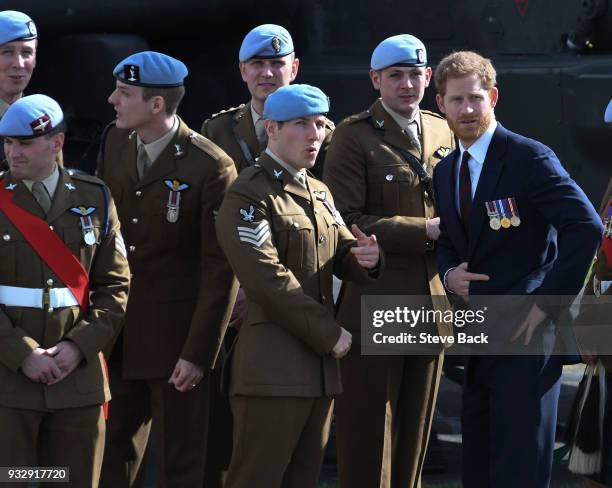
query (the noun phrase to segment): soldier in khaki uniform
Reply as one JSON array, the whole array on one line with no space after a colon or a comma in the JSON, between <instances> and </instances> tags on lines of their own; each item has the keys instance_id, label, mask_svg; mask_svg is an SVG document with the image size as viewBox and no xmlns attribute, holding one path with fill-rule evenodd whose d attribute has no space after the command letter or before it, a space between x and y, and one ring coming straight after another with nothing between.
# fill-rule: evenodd
<instances>
[{"instance_id":1,"label":"soldier in khaki uniform","mask_svg":"<svg viewBox=\"0 0 612 488\"><path fill-rule=\"evenodd\" d=\"M253 165L268 143L262 115L266 97L279 88L290 84L297 76L300 61L295 55L293 42L290 33L282 27L274 24L264 24L253 29L244 37L239 54L239 70L252 98L248 103L215 114L204 122L201 130L203 135L219 145L233 160L238 172ZM232 421L228 397L220 392L221 372L218 368L211 376L211 413L216 419L209 432L209 443L214 444L217 448L208 452L206 467L205 488L222 487L222 473L228 466L232 448L231 443ZM247 304L243 290L240 289L232 317L231 328L226 338L226 347L229 349L246 311ZM323 162L334 124L326 118L326 136L313 170L319 179L321 175Z\"/></svg>"},{"instance_id":2,"label":"soldier in khaki uniform","mask_svg":"<svg viewBox=\"0 0 612 488\"><path fill-rule=\"evenodd\" d=\"M264 104L267 96L279 88L287 85L294 81L298 72L299 60L295 55L293 42L290 33L282 27L274 24L264 24L253 29L244 38L239 54L239 67L241 75L251 95L251 99L248 103L216 113L204 122L201 129L202 134L220 146L233 160L239 173L245 168L253 165L266 146L267 139L262 116ZM316 177L320 178L326 151L334 126L333 122L326 118L326 137L322 145L322 149L312 170Z\"/></svg>"},{"instance_id":3,"label":"soldier in khaki uniform","mask_svg":"<svg viewBox=\"0 0 612 488\"><path fill-rule=\"evenodd\" d=\"M351 336L333 319L332 274L362 282L372 281L379 271L379 249L374 236L367 236L354 227L358 240L351 235L334 206L332 196L324 184L306 175L306 169L314 164L325 130L325 114L329 109L328 98L317 88L306 85L289 85L268 96L264 110L269 144L257 165L241 173L222 204L217 222L219 241L248 297L249 307L231 357L229 390L234 420L234 448L225 487L312 488L316 486L329 430L333 396L341 392L338 359L350 349Z\"/></svg>"},{"instance_id":4,"label":"soldier in khaki uniform","mask_svg":"<svg viewBox=\"0 0 612 488\"><path fill-rule=\"evenodd\" d=\"M155 424L157 482L160 487L200 487L203 480L209 400L209 370L215 362L229 319L237 288L232 271L217 242L214 225L215 215L227 188L237 175L233 163L221 149L189 128L175 113L184 93L183 80L188 73L184 63L165 55L149 51L132 55L119 63L115 69L116 88L108 99L117 112L117 119L104 134L97 174L107 182L116 200L124 231L133 284L122 336L118 338L110 360L111 382L116 399L111 405L102 482L107 487L139 485L143 477L137 478L152 419Z\"/></svg>"},{"instance_id":5,"label":"soldier in khaki uniform","mask_svg":"<svg viewBox=\"0 0 612 488\"><path fill-rule=\"evenodd\" d=\"M360 300L362 295L431 295L438 308L446 306L444 289L438 277L434 254L439 222L432 197L430 179L432 169L454 146L453 136L443 118L418 107L431 77L431 69L426 66L426 47L416 38L407 34L387 38L373 51L370 75L374 87L382 96L366 111L347 118L336 129L328 151L324 180L336 198L337 206L348 225L356 223L367 232L375 233L387 254L387 271L384 278L367 287L345 282L340 295L337 313L337 321L356 337L360 338ZM344 390L336 403L337 443L340 486L344 488L361 487L415 487L419 484L435 402L442 362L441 355L421 356L361 356L359 349L353 349L341 364ZM450 330L440 329L441 334L449 334Z\"/></svg>"},{"instance_id":6,"label":"soldier in khaki uniform","mask_svg":"<svg viewBox=\"0 0 612 488\"><path fill-rule=\"evenodd\" d=\"M0 458L2 466L24 466L69 467L70 487L97 487L101 467L105 428L102 404L110 399L102 349L119 330L125 310L129 285L129 270L115 206L108 190L97 178L58 167L55 159L63 144L65 128L61 109L55 101L43 95L32 95L18 100L8 109L0 123L10 170L0 178L0 346ZM28 483L10 483L10 486L24 486Z\"/></svg>"},{"instance_id":7,"label":"soldier in khaki uniform","mask_svg":"<svg viewBox=\"0 0 612 488\"><path fill-rule=\"evenodd\" d=\"M6 10L0 12L0 48L2 52L0 59L0 120L12 102L21 97L30 80L36 64L36 54L38 41L36 26L30 17L19 11ZM0 162L4 161L5 157L3 147L0 146ZM7 169L6 162L1 169Z\"/></svg>"}]
</instances>

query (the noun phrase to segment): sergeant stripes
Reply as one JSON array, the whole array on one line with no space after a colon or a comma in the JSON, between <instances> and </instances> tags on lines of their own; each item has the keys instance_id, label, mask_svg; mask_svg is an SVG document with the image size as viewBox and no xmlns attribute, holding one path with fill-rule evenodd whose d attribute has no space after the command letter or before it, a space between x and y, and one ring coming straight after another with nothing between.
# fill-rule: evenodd
<instances>
[{"instance_id":1,"label":"sergeant stripes","mask_svg":"<svg viewBox=\"0 0 612 488\"><path fill-rule=\"evenodd\" d=\"M262 220L255 228L240 226L237 227L240 241L245 242L251 244L255 247L260 247L270 235L270 228L268 223L266 220Z\"/></svg>"}]
</instances>

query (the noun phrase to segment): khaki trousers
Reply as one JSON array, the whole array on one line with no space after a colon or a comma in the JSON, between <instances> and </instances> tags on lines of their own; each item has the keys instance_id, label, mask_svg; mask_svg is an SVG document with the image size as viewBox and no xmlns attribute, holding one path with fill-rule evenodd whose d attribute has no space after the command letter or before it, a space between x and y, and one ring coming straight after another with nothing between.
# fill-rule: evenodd
<instances>
[{"instance_id":1,"label":"khaki trousers","mask_svg":"<svg viewBox=\"0 0 612 488\"><path fill-rule=\"evenodd\" d=\"M349 352L341 361L343 393L337 397L335 410L339 484L340 488L414 488L420 486L421 471L424 462L443 360L441 356L362 356L358 346Z\"/></svg>"},{"instance_id":2,"label":"khaki trousers","mask_svg":"<svg viewBox=\"0 0 612 488\"><path fill-rule=\"evenodd\" d=\"M269 397L233 396L230 399L234 419L233 452L224 488L316 488L330 428L333 401L331 397L304 398L288 397Z\"/></svg>"},{"instance_id":3,"label":"khaki trousers","mask_svg":"<svg viewBox=\"0 0 612 488\"><path fill-rule=\"evenodd\" d=\"M58 410L50 412L0 407L0 465L19 467L43 467L50 468L69 467L69 483L61 483L61 487L82 488L97 488L104 449L105 424L101 405L91 406ZM8 488L27 487L28 483L12 483L0 483Z\"/></svg>"}]
</instances>

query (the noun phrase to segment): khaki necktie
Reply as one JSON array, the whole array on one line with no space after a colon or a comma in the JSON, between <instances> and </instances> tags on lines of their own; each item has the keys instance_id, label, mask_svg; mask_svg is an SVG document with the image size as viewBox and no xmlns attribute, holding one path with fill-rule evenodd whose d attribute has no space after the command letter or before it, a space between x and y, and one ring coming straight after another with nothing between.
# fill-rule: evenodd
<instances>
[{"instance_id":1,"label":"khaki necktie","mask_svg":"<svg viewBox=\"0 0 612 488\"><path fill-rule=\"evenodd\" d=\"M404 131L410 140L413 146L417 149L420 154L421 151L421 145L418 132L418 128L417 123L413 120Z\"/></svg>"},{"instance_id":2,"label":"khaki necktie","mask_svg":"<svg viewBox=\"0 0 612 488\"><path fill-rule=\"evenodd\" d=\"M140 143L138 147L137 156L137 167L138 175L139 179L142 179L151 165L150 159L146 151L144 144Z\"/></svg>"},{"instance_id":3,"label":"khaki necktie","mask_svg":"<svg viewBox=\"0 0 612 488\"><path fill-rule=\"evenodd\" d=\"M49 210L51 206L51 199L49 194L44 184L39 181L35 181L32 186L32 192L35 198L46 214Z\"/></svg>"},{"instance_id":4,"label":"khaki necktie","mask_svg":"<svg viewBox=\"0 0 612 488\"><path fill-rule=\"evenodd\" d=\"M256 134L261 150L264 150L267 146L267 133L265 127L264 120L260 118L255 124L255 130Z\"/></svg>"}]
</instances>

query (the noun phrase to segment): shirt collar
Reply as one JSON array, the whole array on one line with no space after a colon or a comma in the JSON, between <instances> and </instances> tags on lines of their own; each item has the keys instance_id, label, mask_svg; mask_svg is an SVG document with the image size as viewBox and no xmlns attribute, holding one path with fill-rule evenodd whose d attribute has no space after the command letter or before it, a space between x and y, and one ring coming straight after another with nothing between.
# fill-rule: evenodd
<instances>
[{"instance_id":1,"label":"shirt collar","mask_svg":"<svg viewBox=\"0 0 612 488\"><path fill-rule=\"evenodd\" d=\"M265 148L265 153L269 155L269 156L292 175L295 179L300 174L306 176L306 169L297 170L274 154L269 148Z\"/></svg>"},{"instance_id":2,"label":"shirt collar","mask_svg":"<svg viewBox=\"0 0 612 488\"><path fill-rule=\"evenodd\" d=\"M472 159L474 159L478 164L483 165L485 160L488 149L497 126L497 121L493 118L489 126L483 134L467 149ZM460 140L459 142L460 156L460 160L466 150Z\"/></svg>"},{"instance_id":3,"label":"shirt collar","mask_svg":"<svg viewBox=\"0 0 612 488\"><path fill-rule=\"evenodd\" d=\"M2 99L0 99L0 119L8 109L11 106L7 102Z\"/></svg>"},{"instance_id":4,"label":"shirt collar","mask_svg":"<svg viewBox=\"0 0 612 488\"><path fill-rule=\"evenodd\" d=\"M174 116L173 126L170 130L157 140L145 145L137 134L137 147L143 144L145 148L147 155L152 163L155 161L170 142L178 131L178 118Z\"/></svg>"},{"instance_id":5,"label":"shirt collar","mask_svg":"<svg viewBox=\"0 0 612 488\"><path fill-rule=\"evenodd\" d=\"M384 109L392 117L402 130L409 130L409 126L414 122L416 125L419 136L421 132L420 114L420 110L417 110L413 118L409 119L401 115L390 108L389 108L381 98L381 102Z\"/></svg>"},{"instance_id":6,"label":"shirt collar","mask_svg":"<svg viewBox=\"0 0 612 488\"><path fill-rule=\"evenodd\" d=\"M49 195L52 199L56 190L59 179L59 171L58 166L59 165L55 164L54 169L51 174L51 175L41 181L45 186ZM23 182L30 191L32 191L32 187L35 181L31 180L25 180L24 178Z\"/></svg>"},{"instance_id":7,"label":"shirt collar","mask_svg":"<svg viewBox=\"0 0 612 488\"><path fill-rule=\"evenodd\" d=\"M251 102L250 107L250 109L253 122L254 126L262 117L262 115L257 112L254 108L253 104Z\"/></svg>"}]
</instances>

